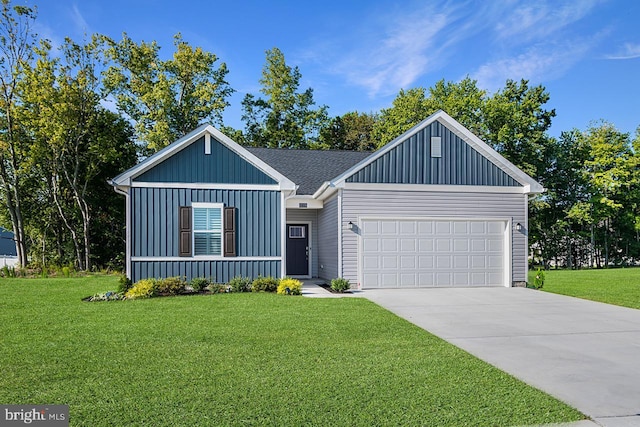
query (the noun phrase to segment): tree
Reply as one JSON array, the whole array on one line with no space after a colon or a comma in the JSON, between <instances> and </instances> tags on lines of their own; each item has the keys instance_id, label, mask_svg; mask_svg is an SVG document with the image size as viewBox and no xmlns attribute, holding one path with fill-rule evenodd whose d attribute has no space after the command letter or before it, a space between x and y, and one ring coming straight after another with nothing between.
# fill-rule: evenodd
<instances>
[{"instance_id":1,"label":"tree","mask_svg":"<svg viewBox=\"0 0 640 427\"><path fill-rule=\"evenodd\" d=\"M431 107L427 101L425 96L426 90L422 87L406 90L401 89L399 93L394 100L390 108L381 110L379 119L375 124L372 131L372 138L376 143L378 148L382 147L427 117L433 112Z\"/></svg>"},{"instance_id":2,"label":"tree","mask_svg":"<svg viewBox=\"0 0 640 427\"><path fill-rule=\"evenodd\" d=\"M327 126L320 131L319 148L326 149L330 149L356 151L373 151L376 147L375 141L372 138L372 132L377 119L377 115L370 113L360 113L356 111L346 113L342 116L339 116L332 119Z\"/></svg>"},{"instance_id":3,"label":"tree","mask_svg":"<svg viewBox=\"0 0 640 427\"><path fill-rule=\"evenodd\" d=\"M314 110L313 89L309 88L302 92L298 92L301 76L300 70L296 67L292 68L286 64L284 55L277 47L266 51L266 62L262 71L262 76L259 81L262 86L260 91L266 98L258 98L248 93L242 101L243 111L242 119L245 123L245 136L247 143L253 146L292 148L307 148L318 141L320 130L328 123L327 107L323 105Z\"/></svg>"},{"instance_id":4,"label":"tree","mask_svg":"<svg viewBox=\"0 0 640 427\"><path fill-rule=\"evenodd\" d=\"M20 106L19 95L17 87L24 77L24 67L32 58L32 49L34 38L31 32L31 27L35 19L35 11L25 6L11 6L10 0L2 0L2 8L0 12L0 195L8 211L13 230L19 264L25 267L27 263L27 242L22 207L24 199L29 191L26 184L28 178L24 165L29 149L29 139L25 134L18 117Z\"/></svg>"},{"instance_id":5,"label":"tree","mask_svg":"<svg viewBox=\"0 0 640 427\"><path fill-rule=\"evenodd\" d=\"M38 50L39 58L34 67L27 67L27 76L21 88L24 106L24 122L29 129L34 141L32 162L41 173L41 182L45 189L43 200L53 202L57 215L70 237L75 255L75 262L80 270L90 269L93 261L92 251L95 214L101 210L96 206L105 201L94 198L98 189L105 186L107 182L96 182L97 177L104 179L106 166L111 166L125 162L131 165L135 160L135 148L131 138L130 126L118 115L104 109L100 104L102 100L99 94L100 80L98 70L103 65L98 38L94 37L89 43L80 46L67 38L61 49L63 57L52 59L49 54L49 47L45 42Z\"/></svg>"},{"instance_id":6,"label":"tree","mask_svg":"<svg viewBox=\"0 0 640 427\"><path fill-rule=\"evenodd\" d=\"M173 37L175 49L172 59L164 61L160 59L160 48L156 42L137 44L125 33L120 43L103 36L102 39L108 44L107 54L116 63L105 71L104 84L107 91L111 91L115 96L118 109L134 121L138 139L144 143L144 154L150 154L159 150L204 122L209 121L222 126L222 111L229 105L227 98L234 92L225 79L228 72L225 62L217 66L217 56L198 47L194 48L182 39L179 33Z\"/></svg>"},{"instance_id":7,"label":"tree","mask_svg":"<svg viewBox=\"0 0 640 427\"><path fill-rule=\"evenodd\" d=\"M534 178L540 178L544 165L543 153L545 145L549 144L549 139L546 133L551 125L551 120L556 115L555 110L546 110L542 107L551 98L542 85L529 88L527 80L522 80L518 83L512 80L507 80L505 87L486 100L482 119L485 132L481 137L495 149L517 166Z\"/></svg>"}]
</instances>

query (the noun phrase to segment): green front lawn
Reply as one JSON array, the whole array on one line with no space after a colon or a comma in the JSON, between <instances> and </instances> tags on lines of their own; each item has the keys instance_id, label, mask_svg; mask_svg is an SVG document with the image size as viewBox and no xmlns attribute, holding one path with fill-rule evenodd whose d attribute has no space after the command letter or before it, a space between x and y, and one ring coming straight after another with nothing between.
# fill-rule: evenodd
<instances>
[{"instance_id":1,"label":"green front lawn","mask_svg":"<svg viewBox=\"0 0 640 427\"><path fill-rule=\"evenodd\" d=\"M0 279L0 404L69 404L72 426L147 425L151 426L242 425L356 425L505 426L565 422L584 418L579 412L433 336L362 298L318 299L260 294L227 294L128 301L83 303L81 297L115 288L117 279L109 276L70 279Z\"/></svg>"},{"instance_id":2,"label":"green front lawn","mask_svg":"<svg viewBox=\"0 0 640 427\"><path fill-rule=\"evenodd\" d=\"M545 291L617 305L633 308L640 309L640 268L616 268L618 269L584 270L551 270L545 272L546 279L543 289ZM535 272L531 271L529 275L529 283L533 283Z\"/></svg>"}]
</instances>

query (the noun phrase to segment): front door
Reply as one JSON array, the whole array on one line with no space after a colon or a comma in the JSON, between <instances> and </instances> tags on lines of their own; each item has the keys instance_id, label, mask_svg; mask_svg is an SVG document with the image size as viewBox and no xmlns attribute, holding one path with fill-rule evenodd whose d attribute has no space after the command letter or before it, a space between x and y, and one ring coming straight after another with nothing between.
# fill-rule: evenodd
<instances>
[{"instance_id":1,"label":"front door","mask_svg":"<svg viewBox=\"0 0 640 427\"><path fill-rule=\"evenodd\" d=\"M286 274L290 276L309 276L309 247L308 224L287 224L286 260Z\"/></svg>"}]
</instances>

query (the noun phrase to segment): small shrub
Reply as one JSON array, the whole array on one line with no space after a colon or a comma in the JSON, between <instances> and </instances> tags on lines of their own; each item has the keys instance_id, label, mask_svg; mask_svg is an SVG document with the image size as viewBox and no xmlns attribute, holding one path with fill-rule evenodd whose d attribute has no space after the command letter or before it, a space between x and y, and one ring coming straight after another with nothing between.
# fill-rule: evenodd
<instances>
[{"instance_id":1,"label":"small shrub","mask_svg":"<svg viewBox=\"0 0 640 427\"><path fill-rule=\"evenodd\" d=\"M110 291L109 292L96 294L90 297L89 297L88 301L94 302L95 301L113 301L120 300L124 299L124 294Z\"/></svg>"},{"instance_id":2,"label":"small shrub","mask_svg":"<svg viewBox=\"0 0 640 427\"><path fill-rule=\"evenodd\" d=\"M17 277L16 270L14 266L10 266L4 265L2 268L2 276L6 278L13 278Z\"/></svg>"},{"instance_id":3,"label":"small shrub","mask_svg":"<svg viewBox=\"0 0 640 427\"><path fill-rule=\"evenodd\" d=\"M64 276L62 277L68 278L71 276L72 270L70 267L66 266L65 266L61 268L61 274Z\"/></svg>"},{"instance_id":4,"label":"small shrub","mask_svg":"<svg viewBox=\"0 0 640 427\"><path fill-rule=\"evenodd\" d=\"M179 277L167 277L169 278L162 279L156 282L156 289L157 293L165 295L176 295L184 293L186 286L186 282L183 278Z\"/></svg>"},{"instance_id":5,"label":"small shrub","mask_svg":"<svg viewBox=\"0 0 640 427\"><path fill-rule=\"evenodd\" d=\"M190 285L195 292L200 292L206 289L211 283L209 279L203 278L198 277L191 280Z\"/></svg>"},{"instance_id":6,"label":"small shrub","mask_svg":"<svg viewBox=\"0 0 640 427\"><path fill-rule=\"evenodd\" d=\"M276 292L278 285L278 279L268 276L270 277L259 277L254 280L251 288L252 292Z\"/></svg>"},{"instance_id":7,"label":"small shrub","mask_svg":"<svg viewBox=\"0 0 640 427\"><path fill-rule=\"evenodd\" d=\"M230 287L229 286L225 284L214 283L209 285L209 290L210 292L215 294L220 293L225 293L229 292Z\"/></svg>"},{"instance_id":8,"label":"small shrub","mask_svg":"<svg viewBox=\"0 0 640 427\"><path fill-rule=\"evenodd\" d=\"M252 288L252 280L248 277L236 276L230 280L228 284L231 292L251 292Z\"/></svg>"},{"instance_id":9,"label":"small shrub","mask_svg":"<svg viewBox=\"0 0 640 427\"><path fill-rule=\"evenodd\" d=\"M125 294L125 299L132 299L149 298L153 296L157 293L156 289L156 285L157 281L154 279L142 279L134 284Z\"/></svg>"},{"instance_id":10,"label":"small shrub","mask_svg":"<svg viewBox=\"0 0 640 427\"><path fill-rule=\"evenodd\" d=\"M123 274L124 275L120 275L118 283L117 292L123 294L125 294L132 286L133 285L131 280L127 276Z\"/></svg>"},{"instance_id":11,"label":"small shrub","mask_svg":"<svg viewBox=\"0 0 640 427\"><path fill-rule=\"evenodd\" d=\"M342 293L343 292L349 289L350 289L350 285L349 280L342 278L336 278L332 280L331 281L331 287L334 291Z\"/></svg>"},{"instance_id":12,"label":"small shrub","mask_svg":"<svg viewBox=\"0 0 640 427\"><path fill-rule=\"evenodd\" d=\"M538 269L534 278L534 282L533 287L535 289L542 289L544 285L545 279L545 275L544 271L539 268Z\"/></svg>"},{"instance_id":13,"label":"small shrub","mask_svg":"<svg viewBox=\"0 0 640 427\"><path fill-rule=\"evenodd\" d=\"M277 289L277 294L292 295L301 295L302 291L302 282L299 280L291 278L285 278L280 279Z\"/></svg>"}]
</instances>

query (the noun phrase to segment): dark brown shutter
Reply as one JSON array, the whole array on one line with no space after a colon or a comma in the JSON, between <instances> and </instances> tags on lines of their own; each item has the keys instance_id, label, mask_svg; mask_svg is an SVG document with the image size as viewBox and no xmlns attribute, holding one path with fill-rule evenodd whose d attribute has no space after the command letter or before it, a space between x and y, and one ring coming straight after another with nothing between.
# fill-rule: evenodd
<instances>
[{"instance_id":1,"label":"dark brown shutter","mask_svg":"<svg viewBox=\"0 0 640 427\"><path fill-rule=\"evenodd\" d=\"M192 256L192 224L191 226L192 219L191 206L180 206L179 209L179 256L184 257L188 257Z\"/></svg>"},{"instance_id":2,"label":"dark brown shutter","mask_svg":"<svg viewBox=\"0 0 640 427\"><path fill-rule=\"evenodd\" d=\"M236 209L233 207L224 207L224 257L233 257L237 256L236 253Z\"/></svg>"}]
</instances>

